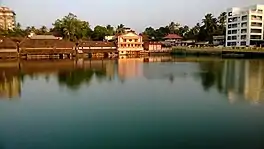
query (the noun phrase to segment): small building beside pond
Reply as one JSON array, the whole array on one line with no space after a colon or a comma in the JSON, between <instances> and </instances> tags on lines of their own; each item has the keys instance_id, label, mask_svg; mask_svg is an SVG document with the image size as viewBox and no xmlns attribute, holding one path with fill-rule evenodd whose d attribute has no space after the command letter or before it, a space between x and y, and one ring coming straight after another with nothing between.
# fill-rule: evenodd
<instances>
[{"instance_id":1,"label":"small building beside pond","mask_svg":"<svg viewBox=\"0 0 264 149\"><path fill-rule=\"evenodd\" d=\"M213 45L216 46L224 46L225 44L225 36L224 35L222 36L213 36Z\"/></svg>"},{"instance_id":2,"label":"small building beside pond","mask_svg":"<svg viewBox=\"0 0 264 149\"><path fill-rule=\"evenodd\" d=\"M116 40L116 36L105 36L104 40L107 41L115 41Z\"/></svg>"},{"instance_id":3,"label":"small building beside pond","mask_svg":"<svg viewBox=\"0 0 264 149\"><path fill-rule=\"evenodd\" d=\"M19 44L19 48L20 56L26 56L27 58L32 57L43 57L52 58L50 57L59 58L66 58L66 57L70 58L74 52L75 50L75 43L70 41L57 39L28 39L28 38L24 40Z\"/></svg>"},{"instance_id":4,"label":"small building beside pond","mask_svg":"<svg viewBox=\"0 0 264 149\"><path fill-rule=\"evenodd\" d=\"M169 44L173 45L177 45L181 44L182 38L182 37L176 34L168 34L168 35L164 37L165 42L167 42Z\"/></svg>"},{"instance_id":5,"label":"small building beside pond","mask_svg":"<svg viewBox=\"0 0 264 149\"><path fill-rule=\"evenodd\" d=\"M162 50L162 43L160 42L144 42L144 50L151 52L151 51L155 52L153 51L158 51Z\"/></svg>"},{"instance_id":6,"label":"small building beside pond","mask_svg":"<svg viewBox=\"0 0 264 149\"><path fill-rule=\"evenodd\" d=\"M80 41L78 45L78 54L82 54L88 55L94 57L99 57L114 56L118 54L117 49L115 42L111 42L97 41Z\"/></svg>"}]
</instances>

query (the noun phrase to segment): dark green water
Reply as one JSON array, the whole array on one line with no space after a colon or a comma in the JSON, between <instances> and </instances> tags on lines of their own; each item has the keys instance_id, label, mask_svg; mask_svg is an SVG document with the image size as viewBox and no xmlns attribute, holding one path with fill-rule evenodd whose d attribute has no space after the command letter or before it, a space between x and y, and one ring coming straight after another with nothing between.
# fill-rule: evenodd
<instances>
[{"instance_id":1,"label":"dark green water","mask_svg":"<svg viewBox=\"0 0 264 149\"><path fill-rule=\"evenodd\" d=\"M144 63L142 59L102 60L56 61L45 61L1 62L0 69L0 149L89 149L168 149L216 149L260 149L264 147L264 60L224 60L209 58L162 58L162 62L154 62Z\"/></svg>"}]
</instances>

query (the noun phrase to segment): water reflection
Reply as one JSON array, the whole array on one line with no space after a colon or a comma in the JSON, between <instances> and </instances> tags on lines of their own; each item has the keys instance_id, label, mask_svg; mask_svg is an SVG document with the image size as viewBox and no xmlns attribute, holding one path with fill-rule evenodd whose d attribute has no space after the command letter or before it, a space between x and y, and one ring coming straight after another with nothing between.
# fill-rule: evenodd
<instances>
[{"instance_id":1,"label":"water reflection","mask_svg":"<svg viewBox=\"0 0 264 149\"><path fill-rule=\"evenodd\" d=\"M118 76L121 81L125 81L124 80L133 78L140 77L143 75L143 60L145 59L141 58L130 58L128 59L119 59L118 62Z\"/></svg>"},{"instance_id":2,"label":"water reflection","mask_svg":"<svg viewBox=\"0 0 264 149\"><path fill-rule=\"evenodd\" d=\"M58 74L58 81L60 85L65 85L71 89L77 90L82 84L89 84L94 76L99 81L107 80L111 81L114 77L115 61L107 60L87 60L79 59L81 60L77 60L76 66L74 69L65 71L59 71Z\"/></svg>"},{"instance_id":3,"label":"water reflection","mask_svg":"<svg viewBox=\"0 0 264 149\"><path fill-rule=\"evenodd\" d=\"M143 67L143 71L144 77L148 79L149 80L169 80L172 84L175 79L180 79L188 77L193 77L202 71L200 69L198 63L189 61L189 59L183 58L162 57L161 57L155 57L151 58L147 58L149 59L147 61L151 63L145 63Z\"/></svg>"},{"instance_id":4,"label":"water reflection","mask_svg":"<svg viewBox=\"0 0 264 149\"><path fill-rule=\"evenodd\" d=\"M0 65L0 99L10 99L19 98L21 94L21 78L19 75L19 68L18 63L14 62L1 62Z\"/></svg>"},{"instance_id":5,"label":"water reflection","mask_svg":"<svg viewBox=\"0 0 264 149\"><path fill-rule=\"evenodd\" d=\"M120 80L124 82L127 80L143 78L149 81L156 80L164 80L173 83L177 80L181 80L185 78L192 78L200 83L201 87L207 92L211 92L215 88L220 94L225 94L230 103L234 103L242 101L246 101L253 104L258 104L264 101L264 60L246 60L224 59L202 58L192 57L182 58L176 57L164 56L162 57L139 58L119 59L114 60L106 59L93 60L89 59L67 60L41 60L7 61L0 62L0 99L18 99L21 95L22 85L25 79L32 79L37 77L44 77L47 81L52 77L56 79L58 83L61 87L66 87L71 90L77 90L83 85L91 85L91 81L95 80L99 83L109 81Z\"/></svg>"},{"instance_id":6,"label":"water reflection","mask_svg":"<svg viewBox=\"0 0 264 149\"><path fill-rule=\"evenodd\" d=\"M205 73L201 73L202 84L205 90L208 90L213 87L217 88L219 92L226 94L228 98L230 103L234 103L243 100L243 99L253 104L257 104L263 102L264 98L264 92L263 83L264 75L263 77L264 69L263 70L264 60L220 60L222 61L200 62L200 67L205 70Z\"/></svg>"},{"instance_id":7,"label":"water reflection","mask_svg":"<svg viewBox=\"0 0 264 149\"><path fill-rule=\"evenodd\" d=\"M249 60L251 61L247 61L244 63L241 62L242 66L243 65L245 66L239 67L238 63L236 66L238 67L237 69L237 73L241 73L241 78L239 81L236 77L236 79L234 82L234 88L239 91L242 92L244 92L245 99L250 101L252 103L256 104L264 101L264 85L263 87L264 80L263 82L264 76L264 68L263 70L264 61L256 60Z\"/></svg>"}]
</instances>

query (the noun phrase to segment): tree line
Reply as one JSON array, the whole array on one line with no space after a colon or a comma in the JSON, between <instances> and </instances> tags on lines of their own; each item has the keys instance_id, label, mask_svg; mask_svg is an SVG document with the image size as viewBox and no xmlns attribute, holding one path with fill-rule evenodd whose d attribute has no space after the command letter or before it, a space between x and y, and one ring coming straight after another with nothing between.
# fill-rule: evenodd
<instances>
[{"instance_id":1,"label":"tree line","mask_svg":"<svg viewBox=\"0 0 264 149\"><path fill-rule=\"evenodd\" d=\"M0 36L17 37L25 37L32 32L38 35L46 35L51 34L62 37L69 40L74 41L82 39L85 40L103 40L105 36L110 36L114 35L118 33L123 33L125 28L125 24L121 24L116 27L110 25L104 26L97 25L92 29L89 22L78 19L77 15L70 13L67 15L60 19L58 19L52 24L53 26L52 28L48 28L45 26L39 27L41 28L36 28L33 26L22 29L20 24L18 22L13 30L4 30L0 29ZM177 34L181 36L186 40L207 41L212 42L214 35L225 35L225 30L226 13L224 12L217 18L210 14L205 15L205 16L201 23L197 23L194 27L190 28L188 25L182 26L178 23L171 22L168 26L159 27L157 30L152 27L147 27L142 34L145 40L158 41L162 40L165 35L170 34Z\"/></svg>"},{"instance_id":2,"label":"tree line","mask_svg":"<svg viewBox=\"0 0 264 149\"><path fill-rule=\"evenodd\" d=\"M218 35L225 35L226 29L225 25L226 21L226 12L222 12L217 18L215 17L211 14L206 14L204 18L202 19L201 23L197 23L194 27L190 28L188 25L182 26L178 23L172 22L168 25L164 27L161 27L157 29L155 29L151 27L146 28L143 34L147 36L147 40L151 40L156 41L162 40L162 38L168 34L177 34L183 37L184 40L206 41L212 42L213 40L213 36Z\"/></svg>"}]
</instances>

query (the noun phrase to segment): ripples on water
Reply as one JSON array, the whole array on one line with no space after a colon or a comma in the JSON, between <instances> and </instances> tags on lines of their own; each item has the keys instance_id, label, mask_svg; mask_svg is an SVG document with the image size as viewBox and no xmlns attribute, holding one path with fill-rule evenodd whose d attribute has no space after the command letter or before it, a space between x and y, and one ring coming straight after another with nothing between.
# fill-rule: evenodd
<instances>
[{"instance_id":1,"label":"ripples on water","mask_svg":"<svg viewBox=\"0 0 264 149\"><path fill-rule=\"evenodd\" d=\"M140 148L144 149L149 148L226 148L264 148L264 130L264 111L263 107L264 95L264 60L245 60L205 58L197 58L193 57L185 58L159 57L152 57L148 59L138 58L111 60L91 60L87 59L71 60L56 60L0 61L0 149L63 148Z\"/></svg>"}]
</instances>

